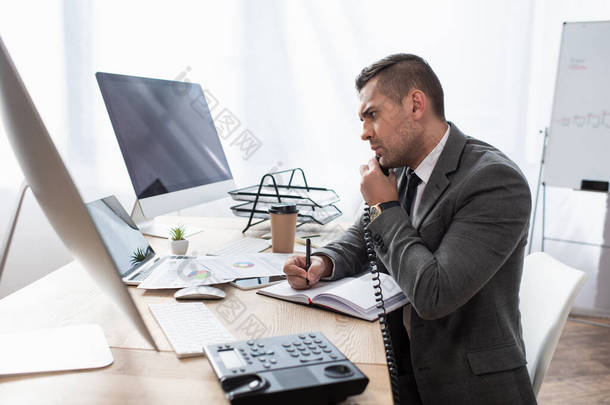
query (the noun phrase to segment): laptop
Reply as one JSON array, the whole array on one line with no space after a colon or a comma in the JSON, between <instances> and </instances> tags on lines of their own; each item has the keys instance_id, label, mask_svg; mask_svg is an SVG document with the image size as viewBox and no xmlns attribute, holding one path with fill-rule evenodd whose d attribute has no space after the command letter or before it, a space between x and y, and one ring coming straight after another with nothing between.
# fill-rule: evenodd
<instances>
[{"instance_id":1,"label":"laptop","mask_svg":"<svg viewBox=\"0 0 610 405\"><path fill-rule=\"evenodd\" d=\"M187 260L193 258L188 256L165 256L161 257L156 254L137 226L121 205L117 198L113 195L87 204L87 208L121 276L124 283L128 285L138 285L143 281L162 263L169 260Z\"/></svg>"}]
</instances>

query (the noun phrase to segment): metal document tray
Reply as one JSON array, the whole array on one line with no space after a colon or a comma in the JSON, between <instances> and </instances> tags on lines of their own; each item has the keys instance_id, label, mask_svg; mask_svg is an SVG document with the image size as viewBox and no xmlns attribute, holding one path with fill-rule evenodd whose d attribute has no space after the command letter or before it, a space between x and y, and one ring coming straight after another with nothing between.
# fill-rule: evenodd
<instances>
[{"instance_id":1,"label":"metal document tray","mask_svg":"<svg viewBox=\"0 0 610 405\"><path fill-rule=\"evenodd\" d=\"M258 193L259 185L255 185L231 191L229 193L234 200L241 201L254 201L259 195L258 202L278 202L278 193L276 193L276 187L282 202L293 203L300 205L305 205L321 207L339 202L339 195L333 190L317 187L293 186L283 185L279 184L276 186L270 184L268 185L263 185Z\"/></svg>"},{"instance_id":2,"label":"metal document tray","mask_svg":"<svg viewBox=\"0 0 610 405\"><path fill-rule=\"evenodd\" d=\"M340 216L342 213L335 205L329 205L322 207L314 207L306 205L299 205L298 222L301 223L316 223L323 225L328 223ZM254 207L254 202L247 202L230 207L234 214L241 217L250 217L253 210L254 209L253 218L269 219L268 209L274 202L261 202L260 199L255 210Z\"/></svg>"}]
</instances>

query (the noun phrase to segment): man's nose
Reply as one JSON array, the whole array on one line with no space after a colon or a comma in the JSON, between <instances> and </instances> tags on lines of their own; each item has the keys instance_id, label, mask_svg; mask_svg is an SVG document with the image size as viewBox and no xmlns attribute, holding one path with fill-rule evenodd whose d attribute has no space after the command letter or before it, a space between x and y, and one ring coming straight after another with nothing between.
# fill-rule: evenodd
<instances>
[{"instance_id":1,"label":"man's nose","mask_svg":"<svg viewBox=\"0 0 610 405\"><path fill-rule=\"evenodd\" d=\"M361 136L362 141L366 141L372 138L373 136L373 130L371 125L365 121L363 124Z\"/></svg>"}]
</instances>

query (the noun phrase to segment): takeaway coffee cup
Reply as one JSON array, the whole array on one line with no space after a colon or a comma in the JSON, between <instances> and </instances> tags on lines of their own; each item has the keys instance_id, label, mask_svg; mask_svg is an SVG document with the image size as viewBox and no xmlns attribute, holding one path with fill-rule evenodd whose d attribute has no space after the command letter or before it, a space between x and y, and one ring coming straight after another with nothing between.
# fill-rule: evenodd
<instances>
[{"instance_id":1,"label":"takeaway coffee cup","mask_svg":"<svg viewBox=\"0 0 610 405\"><path fill-rule=\"evenodd\" d=\"M295 204L291 203L278 203L273 205L269 208L269 212L271 223L272 245L272 252L277 253L292 253L294 247L298 210Z\"/></svg>"}]
</instances>

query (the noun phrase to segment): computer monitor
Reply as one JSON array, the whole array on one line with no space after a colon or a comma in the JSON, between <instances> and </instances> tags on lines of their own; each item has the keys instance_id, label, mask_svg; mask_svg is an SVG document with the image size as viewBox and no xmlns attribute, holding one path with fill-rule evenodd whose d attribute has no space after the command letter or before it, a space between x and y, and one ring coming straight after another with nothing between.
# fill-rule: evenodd
<instances>
[{"instance_id":1,"label":"computer monitor","mask_svg":"<svg viewBox=\"0 0 610 405\"><path fill-rule=\"evenodd\" d=\"M157 216L227 196L227 192L235 188L232 175L200 84L146 78L98 72L96 77L117 139L137 198L136 206L132 216L144 234L167 237L167 233L159 235L150 220Z\"/></svg>"},{"instance_id":2,"label":"computer monitor","mask_svg":"<svg viewBox=\"0 0 610 405\"><path fill-rule=\"evenodd\" d=\"M1 38L0 39L0 104L7 136L16 156L26 180L47 218L68 249L89 273L100 288L127 316L134 326L153 348L158 349L119 273L109 251L93 221L40 116Z\"/></svg>"}]
</instances>

